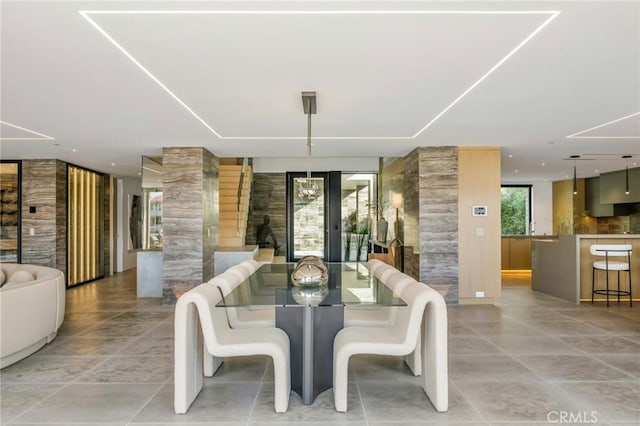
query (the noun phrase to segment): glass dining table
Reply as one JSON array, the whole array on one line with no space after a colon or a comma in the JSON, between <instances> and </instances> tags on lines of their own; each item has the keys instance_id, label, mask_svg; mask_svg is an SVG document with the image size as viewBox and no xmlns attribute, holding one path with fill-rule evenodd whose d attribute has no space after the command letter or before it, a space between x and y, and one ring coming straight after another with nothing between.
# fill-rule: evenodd
<instances>
[{"instance_id":1,"label":"glass dining table","mask_svg":"<svg viewBox=\"0 0 640 426\"><path fill-rule=\"evenodd\" d=\"M293 390L301 396L305 405L310 405L318 394L332 387L333 375L333 343L335 336L344 325L344 308L353 309L366 309L399 306L406 306L405 302L368 271L364 264L357 262L346 262L342 263L326 263L328 270L328 286L299 287L292 284L291 275L296 265L295 263L265 264L224 298L217 306L250 309L275 309L276 326L288 334L290 341L291 386Z\"/></svg>"}]
</instances>

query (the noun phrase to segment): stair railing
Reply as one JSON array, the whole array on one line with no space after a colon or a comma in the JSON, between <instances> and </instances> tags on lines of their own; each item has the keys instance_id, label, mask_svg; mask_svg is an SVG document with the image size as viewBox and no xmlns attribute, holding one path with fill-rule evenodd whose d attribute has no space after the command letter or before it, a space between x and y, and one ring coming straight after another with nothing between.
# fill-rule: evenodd
<instances>
[{"instance_id":1,"label":"stair railing","mask_svg":"<svg viewBox=\"0 0 640 426\"><path fill-rule=\"evenodd\" d=\"M244 177L246 168L248 164L248 158L244 156L242 163L238 189L237 194L237 211L236 236L240 236L240 209L242 193Z\"/></svg>"}]
</instances>

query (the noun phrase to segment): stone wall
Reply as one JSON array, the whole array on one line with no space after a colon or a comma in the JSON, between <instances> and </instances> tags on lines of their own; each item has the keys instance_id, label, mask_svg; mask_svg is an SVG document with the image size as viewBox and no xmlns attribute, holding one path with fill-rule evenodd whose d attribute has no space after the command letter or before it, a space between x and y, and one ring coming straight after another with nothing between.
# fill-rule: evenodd
<instances>
[{"instance_id":1,"label":"stone wall","mask_svg":"<svg viewBox=\"0 0 640 426\"><path fill-rule=\"evenodd\" d=\"M270 217L270 225L276 237L280 247L276 255L285 256L287 243L286 236L286 173L254 173L250 200L246 239L246 245L256 245L256 230L257 226L263 223L263 216L267 213Z\"/></svg>"},{"instance_id":2,"label":"stone wall","mask_svg":"<svg viewBox=\"0 0 640 426\"><path fill-rule=\"evenodd\" d=\"M182 293L210 279L213 274L212 257L214 248L217 242L218 226L218 218L217 213L219 196L218 159L205 149L198 147L163 148L163 304L173 304Z\"/></svg>"},{"instance_id":3,"label":"stone wall","mask_svg":"<svg viewBox=\"0 0 640 426\"><path fill-rule=\"evenodd\" d=\"M457 147L444 147L425 147L417 148L406 156L404 162L405 183L404 188L404 225L405 245L409 246L419 257L419 277L421 281L438 290L448 302L458 302L458 174ZM409 265L414 260L409 259Z\"/></svg>"},{"instance_id":4,"label":"stone wall","mask_svg":"<svg viewBox=\"0 0 640 426\"><path fill-rule=\"evenodd\" d=\"M67 226L68 195L67 180L67 163L59 160L55 160L56 164L56 239L56 269L64 271L66 277L68 258L67 235L68 231ZM108 243L106 245L108 251ZM22 235L24 236L24 231Z\"/></svg>"},{"instance_id":5,"label":"stone wall","mask_svg":"<svg viewBox=\"0 0 640 426\"><path fill-rule=\"evenodd\" d=\"M629 217L629 225L628 232L632 234L640 234L640 204L636 204Z\"/></svg>"},{"instance_id":6,"label":"stone wall","mask_svg":"<svg viewBox=\"0 0 640 426\"><path fill-rule=\"evenodd\" d=\"M22 243L21 262L56 268L63 271L67 277L67 214L66 163L59 160L22 160L22 205L21 209L22 221ZM35 213L28 212L31 205L37 209ZM34 235L29 235L32 228Z\"/></svg>"},{"instance_id":7,"label":"stone wall","mask_svg":"<svg viewBox=\"0 0 640 426\"><path fill-rule=\"evenodd\" d=\"M417 280L420 280L420 263L419 265L420 258L419 253L414 253L414 248L411 246L403 246L403 269L406 274L412 277Z\"/></svg>"},{"instance_id":8,"label":"stone wall","mask_svg":"<svg viewBox=\"0 0 640 426\"><path fill-rule=\"evenodd\" d=\"M22 222L21 226L22 238L22 245L21 262L52 267L64 272L66 280L68 275L67 264L67 218L68 202L67 179L67 163L59 160L22 160ZM110 175L103 175L103 206L104 210L103 219L104 232L101 247L103 271L105 276L111 274L110 265L109 228L110 224L109 209L111 198ZM29 206L33 206L37 209L35 213L29 213ZM34 235L29 235L32 228Z\"/></svg>"}]
</instances>

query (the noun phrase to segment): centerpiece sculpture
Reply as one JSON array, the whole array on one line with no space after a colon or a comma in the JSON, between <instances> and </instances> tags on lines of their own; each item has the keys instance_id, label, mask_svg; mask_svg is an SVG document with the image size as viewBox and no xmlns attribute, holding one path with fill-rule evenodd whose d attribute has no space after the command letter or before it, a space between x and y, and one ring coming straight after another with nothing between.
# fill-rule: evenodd
<instances>
[{"instance_id":1,"label":"centerpiece sculpture","mask_svg":"<svg viewBox=\"0 0 640 426\"><path fill-rule=\"evenodd\" d=\"M322 260L316 256L303 256L297 263L291 277L293 285L299 287L317 287L322 286L326 287L328 282L328 269Z\"/></svg>"},{"instance_id":2,"label":"centerpiece sculpture","mask_svg":"<svg viewBox=\"0 0 640 426\"><path fill-rule=\"evenodd\" d=\"M291 275L291 280L294 286L291 290L292 296L297 303L304 305L310 304L313 305L318 304L324 300L329 293L328 286L328 269L322 260L316 256L305 256L298 261L294 270Z\"/></svg>"}]
</instances>

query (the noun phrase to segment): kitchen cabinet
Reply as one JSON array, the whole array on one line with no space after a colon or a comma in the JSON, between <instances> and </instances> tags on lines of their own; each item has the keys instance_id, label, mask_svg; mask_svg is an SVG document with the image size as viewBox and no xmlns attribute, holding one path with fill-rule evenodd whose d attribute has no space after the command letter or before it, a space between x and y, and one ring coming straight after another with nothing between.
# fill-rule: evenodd
<instances>
[{"instance_id":1,"label":"kitchen cabinet","mask_svg":"<svg viewBox=\"0 0 640 426\"><path fill-rule=\"evenodd\" d=\"M588 178L585 182L585 205L589 217L596 217L628 216L634 203L633 202L617 203L608 203L602 202L601 195L603 192L607 194L614 194L620 188L611 187L611 179L607 177L601 179L601 177ZM622 187L624 190L624 176L623 174ZM632 176L630 170L630 180Z\"/></svg>"},{"instance_id":2,"label":"kitchen cabinet","mask_svg":"<svg viewBox=\"0 0 640 426\"><path fill-rule=\"evenodd\" d=\"M614 204L602 204L600 198L600 188L601 182L600 177L586 178L585 185L585 198L586 210L589 212L587 216L594 217L608 217L614 215Z\"/></svg>"},{"instance_id":3,"label":"kitchen cabinet","mask_svg":"<svg viewBox=\"0 0 640 426\"><path fill-rule=\"evenodd\" d=\"M600 199L600 203L607 204L619 204L640 202L640 167L629 169L629 185L630 193L625 195L625 170L621 170L608 173L602 173L599 178L600 192L599 190Z\"/></svg>"},{"instance_id":4,"label":"kitchen cabinet","mask_svg":"<svg viewBox=\"0 0 640 426\"><path fill-rule=\"evenodd\" d=\"M501 270L531 270L531 237L527 236L519 237L502 237L501 244Z\"/></svg>"}]
</instances>

